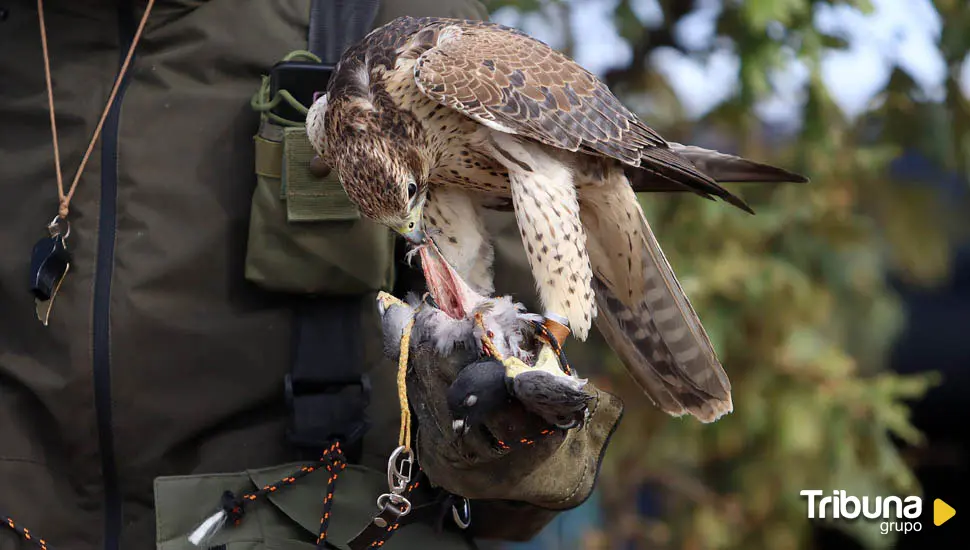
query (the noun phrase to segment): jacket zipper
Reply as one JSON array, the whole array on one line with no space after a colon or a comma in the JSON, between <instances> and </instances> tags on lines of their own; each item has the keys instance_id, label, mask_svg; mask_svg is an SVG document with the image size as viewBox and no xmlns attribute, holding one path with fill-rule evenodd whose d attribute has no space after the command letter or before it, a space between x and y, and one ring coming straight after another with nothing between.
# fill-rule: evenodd
<instances>
[{"instance_id":1,"label":"jacket zipper","mask_svg":"<svg viewBox=\"0 0 970 550\"><path fill-rule=\"evenodd\" d=\"M111 284L113 275L117 214L118 160L118 139L121 109L129 78L130 71L123 80L105 123L101 139L102 152L101 193L100 198L92 331L94 393L104 494L104 550L120 550L120 537L122 521L122 508L113 437L111 386L110 319ZM119 69L132 41L135 27L133 2L121 0L118 4L118 25L120 50Z\"/></svg>"}]
</instances>

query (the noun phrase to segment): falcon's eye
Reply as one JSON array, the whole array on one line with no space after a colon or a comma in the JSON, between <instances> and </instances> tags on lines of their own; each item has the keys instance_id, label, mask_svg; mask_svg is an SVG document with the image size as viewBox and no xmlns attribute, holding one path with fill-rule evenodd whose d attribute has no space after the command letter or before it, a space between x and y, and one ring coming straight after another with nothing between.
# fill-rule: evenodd
<instances>
[{"instance_id":1,"label":"falcon's eye","mask_svg":"<svg viewBox=\"0 0 970 550\"><path fill-rule=\"evenodd\" d=\"M413 199L416 194L418 189L416 184L412 182L408 184L407 190L409 199Z\"/></svg>"}]
</instances>

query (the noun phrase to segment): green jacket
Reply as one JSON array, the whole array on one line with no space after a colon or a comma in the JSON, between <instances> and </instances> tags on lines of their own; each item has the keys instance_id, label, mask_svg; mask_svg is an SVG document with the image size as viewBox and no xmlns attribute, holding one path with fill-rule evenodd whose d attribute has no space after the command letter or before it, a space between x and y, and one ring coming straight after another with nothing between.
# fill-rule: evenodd
<instances>
[{"instance_id":1,"label":"green jacket","mask_svg":"<svg viewBox=\"0 0 970 550\"><path fill-rule=\"evenodd\" d=\"M219 486L279 474L278 467L296 459L285 439L286 412L281 383L291 364L292 298L261 289L243 278L255 177L253 143L260 122L249 101L265 72L289 52L307 48L309 0L158 0L145 30L128 80L95 148L71 205L73 266L55 302L49 327L37 323L27 281L29 252L58 208L37 11L35 0L0 0L7 14L0 22L0 325L0 509L59 549L147 549L157 540L153 490L156 477L249 471L225 478L189 478L211 486L212 502L169 501L167 507L193 506L207 513L218 505ZM78 0L45 2L62 168L69 183L93 132L145 3ZM370 415L375 420L364 442L362 465L382 471L396 442L398 415L393 369L382 356L372 292L359 300L372 339L363 352L375 386ZM384 0L378 24L403 14L485 18L484 8L474 0ZM525 539L552 516L515 509L516 519L498 535ZM11 530L0 529L0 550L28 548ZM313 547L280 542L279 548Z\"/></svg>"}]
</instances>

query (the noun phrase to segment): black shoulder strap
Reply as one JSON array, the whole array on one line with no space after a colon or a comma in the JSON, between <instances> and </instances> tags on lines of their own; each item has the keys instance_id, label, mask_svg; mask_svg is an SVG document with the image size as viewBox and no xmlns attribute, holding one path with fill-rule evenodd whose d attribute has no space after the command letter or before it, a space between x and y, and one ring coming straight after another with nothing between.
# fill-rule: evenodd
<instances>
[{"instance_id":1,"label":"black shoulder strap","mask_svg":"<svg viewBox=\"0 0 970 550\"><path fill-rule=\"evenodd\" d=\"M294 346L291 372L286 378L286 399L290 414L287 438L310 459L314 459L337 438L343 441L345 453L355 463L359 458L361 440L369 425L366 410L370 400L371 388L362 364L361 313L362 297L306 297L300 298L294 314ZM331 67L336 64L345 49L368 33L377 11L379 0L312 0L309 35L309 49Z\"/></svg>"},{"instance_id":2,"label":"black shoulder strap","mask_svg":"<svg viewBox=\"0 0 970 550\"><path fill-rule=\"evenodd\" d=\"M290 422L287 433L289 441L306 455L300 458L314 459L335 440L343 441L345 453L351 461L357 461L361 441L370 424L366 411L370 401L371 387L362 365L363 353L361 334L361 318L362 296L352 297L338 297L302 298L294 313L294 353L291 372L285 379L287 404L290 411Z\"/></svg>"},{"instance_id":3,"label":"black shoulder strap","mask_svg":"<svg viewBox=\"0 0 970 550\"><path fill-rule=\"evenodd\" d=\"M311 0L309 39L309 49L327 64L336 64L344 50L349 46L366 35L371 28L379 6L379 0Z\"/></svg>"}]
</instances>

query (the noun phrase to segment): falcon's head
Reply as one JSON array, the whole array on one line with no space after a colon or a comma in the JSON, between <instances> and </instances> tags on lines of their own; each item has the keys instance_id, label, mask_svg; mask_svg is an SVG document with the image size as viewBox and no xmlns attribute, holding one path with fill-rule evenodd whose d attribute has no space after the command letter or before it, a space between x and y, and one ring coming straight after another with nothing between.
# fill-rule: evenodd
<instances>
[{"instance_id":1,"label":"falcon's head","mask_svg":"<svg viewBox=\"0 0 970 550\"><path fill-rule=\"evenodd\" d=\"M369 101L359 98L339 101L329 107L325 96L314 104L307 116L307 130L310 141L331 167L336 170L344 190L363 215L392 229L414 244L422 244L425 240L422 224L422 211L427 195L430 162L425 159L419 146L420 126L409 113L377 109Z\"/></svg>"}]
</instances>

